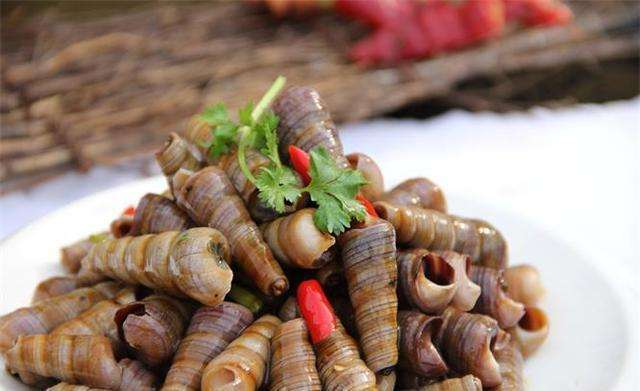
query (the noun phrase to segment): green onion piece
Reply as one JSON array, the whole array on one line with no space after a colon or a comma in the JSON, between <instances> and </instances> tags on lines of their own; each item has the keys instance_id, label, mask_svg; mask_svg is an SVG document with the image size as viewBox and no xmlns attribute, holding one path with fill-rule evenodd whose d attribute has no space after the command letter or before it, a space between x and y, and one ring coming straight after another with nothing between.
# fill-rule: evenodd
<instances>
[{"instance_id":1,"label":"green onion piece","mask_svg":"<svg viewBox=\"0 0 640 391\"><path fill-rule=\"evenodd\" d=\"M230 300L246 307L255 315L260 314L264 306L263 301L256 295L252 292L238 285L233 284L227 296Z\"/></svg>"},{"instance_id":2,"label":"green onion piece","mask_svg":"<svg viewBox=\"0 0 640 391\"><path fill-rule=\"evenodd\" d=\"M93 234L89 236L89 241L92 243L96 244L100 243L105 240L109 237L108 233L100 233L96 234Z\"/></svg>"}]
</instances>

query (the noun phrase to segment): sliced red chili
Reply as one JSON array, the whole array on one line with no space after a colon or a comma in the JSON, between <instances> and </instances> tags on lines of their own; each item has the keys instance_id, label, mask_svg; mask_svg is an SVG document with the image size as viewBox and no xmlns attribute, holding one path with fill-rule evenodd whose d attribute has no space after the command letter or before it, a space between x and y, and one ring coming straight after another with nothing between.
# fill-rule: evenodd
<instances>
[{"instance_id":1,"label":"sliced red chili","mask_svg":"<svg viewBox=\"0 0 640 391\"><path fill-rule=\"evenodd\" d=\"M305 185L307 185L312 181L309 174L310 168L310 157L308 153L301 149L291 144L288 149L289 154L291 162L293 166L297 173L301 176L303 180Z\"/></svg>"},{"instance_id":2,"label":"sliced red chili","mask_svg":"<svg viewBox=\"0 0 640 391\"><path fill-rule=\"evenodd\" d=\"M337 323L335 314L319 282L314 279L303 281L298 287L297 292L297 300L300 310L309 330L312 342L315 344L327 338L336 328Z\"/></svg>"},{"instance_id":3,"label":"sliced red chili","mask_svg":"<svg viewBox=\"0 0 640 391\"><path fill-rule=\"evenodd\" d=\"M363 205L370 216L375 217L379 217L376 211L371 202L360 193L358 193L355 198L358 201Z\"/></svg>"}]
</instances>

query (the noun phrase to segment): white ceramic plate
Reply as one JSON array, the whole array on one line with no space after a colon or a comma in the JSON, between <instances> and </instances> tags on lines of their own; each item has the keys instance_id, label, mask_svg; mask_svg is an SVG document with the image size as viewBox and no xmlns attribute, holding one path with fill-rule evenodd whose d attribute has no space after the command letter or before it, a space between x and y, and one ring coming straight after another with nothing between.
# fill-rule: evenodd
<instances>
[{"instance_id":1,"label":"white ceramic plate","mask_svg":"<svg viewBox=\"0 0 640 391\"><path fill-rule=\"evenodd\" d=\"M450 208L458 214L481 217L494 223L508 237L512 263L528 262L537 266L541 271L548 293L542 307L547 310L551 324L550 338L539 352L526 363L526 377L530 390L609 390L614 388L629 389L619 382L623 372L632 370L628 357L633 338L624 297L620 295L614 279L593 262L529 222L500 208L448 195ZM134 205L145 192L161 191L165 186L163 178L151 178L90 196L67 206L33 223L0 244L0 313L4 314L29 303L33 289L38 281L63 272L58 263L58 251L61 246L106 228L109 222L128 205ZM15 390L25 388L3 371L0 375L0 390Z\"/></svg>"}]
</instances>

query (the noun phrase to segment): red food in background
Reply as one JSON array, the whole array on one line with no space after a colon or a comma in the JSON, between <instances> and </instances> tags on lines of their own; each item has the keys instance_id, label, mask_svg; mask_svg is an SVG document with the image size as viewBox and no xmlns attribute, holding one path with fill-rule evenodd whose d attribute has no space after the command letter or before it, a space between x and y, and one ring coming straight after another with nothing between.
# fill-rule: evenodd
<instances>
[{"instance_id":1,"label":"red food in background","mask_svg":"<svg viewBox=\"0 0 640 391\"><path fill-rule=\"evenodd\" d=\"M572 11L564 4L555 0L504 0L507 21L515 21L527 26L547 26L564 24L570 21L572 17Z\"/></svg>"},{"instance_id":2,"label":"red food in background","mask_svg":"<svg viewBox=\"0 0 640 391\"><path fill-rule=\"evenodd\" d=\"M502 0L469 0L457 4L442 0L434 0L423 2L404 0L397 0L393 2L382 0L364 1L336 0L336 10L361 21L365 16L372 19L368 24L376 26L376 30L370 36L355 44L348 55L359 64L383 63L392 64L402 60L427 57L440 53L453 50L500 35L505 24L504 7ZM374 10L380 13L372 16Z\"/></svg>"},{"instance_id":3,"label":"red food in background","mask_svg":"<svg viewBox=\"0 0 640 391\"><path fill-rule=\"evenodd\" d=\"M323 0L309 1L265 0L274 14L281 16L290 12L299 15L302 9L325 8L331 7L344 16L370 26L373 30L369 35L355 44L349 51L349 57L361 65L382 64L393 65L405 60L424 58L458 49L500 36L507 22L515 22L527 26L549 26L567 23L572 17L570 9L559 1L553 0L369 0Z\"/></svg>"}]
</instances>

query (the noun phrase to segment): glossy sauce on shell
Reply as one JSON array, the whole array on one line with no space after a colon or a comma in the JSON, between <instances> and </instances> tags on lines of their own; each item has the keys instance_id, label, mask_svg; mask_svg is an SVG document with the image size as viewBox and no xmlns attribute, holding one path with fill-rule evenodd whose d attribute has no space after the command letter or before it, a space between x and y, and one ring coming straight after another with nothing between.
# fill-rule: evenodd
<instances>
[{"instance_id":1,"label":"glossy sauce on shell","mask_svg":"<svg viewBox=\"0 0 640 391\"><path fill-rule=\"evenodd\" d=\"M234 303L224 302L214 307L202 307L197 310L192 317L188 328L179 346L161 389L163 391L195 391L199 390L203 370L208 363L222 352L232 341L238 337L253 320L251 312L244 307Z\"/></svg>"},{"instance_id":2,"label":"glossy sauce on shell","mask_svg":"<svg viewBox=\"0 0 640 391\"><path fill-rule=\"evenodd\" d=\"M256 390L262 386L266 375L270 357L270 343L272 338L281 322L276 316L266 315L258 319L244 331L241 335L228 345L226 349L209 363L204 370L200 388L204 391L227 390Z\"/></svg>"},{"instance_id":3,"label":"glossy sauce on shell","mask_svg":"<svg viewBox=\"0 0 640 391\"><path fill-rule=\"evenodd\" d=\"M344 330L340 324L326 339L314 344L317 355L317 364L318 372L323 384L323 389L329 391L347 390L368 391L376 390L376 376L367 366L360 356L356 342Z\"/></svg>"},{"instance_id":4,"label":"glossy sauce on shell","mask_svg":"<svg viewBox=\"0 0 640 391\"><path fill-rule=\"evenodd\" d=\"M122 352L122 347L120 342L116 323L113 320L116 313L126 302L118 302L113 299L100 301L96 304L73 319L59 325L50 332L50 335L102 335L108 337L111 341L116 353ZM136 300L133 296L129 299Z\"/></svg>"},{"instance_id":5,"label":"glossy sauce on shell","mask_svg":"<svg viewBox=\"0 0 640 391\"><path fill-rule=\"evenodd\" d=\"M184 169L194 171L199 169L202 164L199 154L189 143L176 133L172 132L167 139L161 150L155 153L155 158L159 165L161 170L166 177L170 188L175 194L173 183L173 177L179 169Z\"/></svg>"},{"instance_id":6,"label":"glossy sauce on shell","mask_svg":"<svg viewBox=\"0 0 640 391\"><path fill-rule=\"evenodd\" d=\"M168 231L182 231L188 229L194 225L189 216L176 205L172 200L160 195L149 193L143 196L136 207L130 234L134 236L146 234L155 234Z\"/></svg>"},{"instance_id":7,"label":"glossy sauce on shell","mask_svg":"<svg viewBox=\"0 0 640 391\"><path fill-rule=\"evenodd\" d=\"M474 265L472 264L470 278L481 287L481 293L472 311L490 316L498 321L499 326L505 329L513 326L525 315L525 308L523 304L515 301L508 297L505 291L505 283L502 276L502 271L491 268Z\"/></svg>"},{"instance_id":8,"label":"glossy sauce on shell","mask_svg":"<svg viewBox=\"0 0 640 391\"><path fill-rule=\"evenodd\" d=\"M158 234L151 234L134 237L125 237L118 239L107 239L95 245L84 259L79 274L79 279L112 278L133 285L141 285L167 293L177 297L190 297L204 304L213 305L220 303L230 289L233 274L228 264L231 258L228 242L220 232L212 228L198 227L183 232L169 231Z\"/></svg>"},{"instance_id":9,"label":"glossy sauce on shell","mask_svg":"<svg viewBox=\"0 0 640 391\"><path fill-rule=\"evenodd\" d=\"M263 238L259 228L251 219L246 208L224 172L219 168L211 166L203 169L190 176L177 192L177 200L179 205L186 210L196 223L219 229L229 241L233 256L245 273L265 295L278 296L288 290L288 280Z\"/></svg>"},{"instance_id":10,"label":"glossy sauce on shell","mask_svg":"<svg viewBox=\"0 0 640 391\"><path fill-rule=\"evenodd\" d=\"M317 269L325 265L331 258L323 255L335 244L335 239L332 235L322 232L315 226L313 218L316 208L306 208L264 224L260 227L266 242L269 246L277 260L287 266L305 269Z\"/></svg>"},{"instance_id":11,"label":"glossy sauce on shell","mask_svg":"<svg viewBox=\"0 0 640 391\"><path fill-rule=\"evenodd\" d=\"M460 374L471 374L479 378L485 387L492 387L498 385L502 382L499 365L494 356L493 350L499 330L497 321L487 316L462 312L449 306L443 314L443 324L441 331L436 340L436 344L450 368Z\"/></svg>"},{"instance_id":12,"label":"glossy sauce on shell","mask_svg":"<svg viewBox=\"0 0 640 391\"><path fill-rule=\"evenodd\" d=\"M29 307L23 307L0 317L0 353L12 347L17 338L22 335L45 334L57 326L76 317L100 301L114 296L122 285L112 282L105 282L92 287L80 288L63 295L40 301Z\"/></svg>"},{"instance_id":13,"label":"glossy sauce on shell","mask_svg":"<svg viewBox=\"0 0 640 391\"><path fill-rule=\"evenodd\" d=\"M177 349L181 338L188 323L193 309L190 304L164 295L152 295L139 302L130 303L117 311L114 317L120 339L132 350L138 359L151 367L157 366L164 363L171 358Z\"/></svg>"},{"instance_id":14,"label":"glossy sauce on shell","mask_svg":"<svg viewBox=\"0 0 640 391\"><path fill-rule=\"evenodd\" d=\"M399 244L436 251L448 250L469 255L474 263L498 269L506 267L508 260L506 242L499 231L484 221L464 218L414 206L398 206L382 201L374 202L375 209L380 217L392 223L395 229Z\"/></svg>"},{"instance_id":15,"label":"glossy sauce on shell","mask_svg":"<svg viewBox=\"0 0 640 391\"><path fill-rule=\"evenodd\" d=\"M103 336L81 335L46 335L39 335L21 336L5 356L7 366L10 372L19 374L23 381L34 374L38 376L54 378L73 384L79 383L98 388L118 389L122 380L122 369L115 361L109 339ZM97 361L101 365L94 365Z\"/></svg>"},{"instance_id":16,"label":"glossy sauce on shell","mask_svg":"<svg viewBox=\"0 0 640 391\"><path fill-rule=\"evenodd\" d=\"M421 177L406 180L397 185L392 189L381 196L380 200L385 201L398 206L415 206L427 209L435 210L443 213L447 213L447 201L441 188L430 180L426 178Z\"/></svg>"},{"instance_id":17,"label":"glossy sauce on shell","mask_svg":"<svg viewBox=\"0 0 640 391\"><path fill-rule=\"evenodd\" d=\"M316 368L316 357L312 345L309 340L307 328L304 319L298 318L281 324L276 331L271 343L271 352L272 350L269 383L269 389L275 391L282 390L297 391L320 391L322 388Z\"/></svg>"},{"instance_id":18,"label":"glossy sauce on shell","mask_svg":"<svg viewBox=\"0 0 640 391\"><path fill-rule=\"evenodd\" d=\"M280 155L287 158L289 145L294 145L309 153L315 146L323 146L335 160L339 167L348 167L349 163L344 156L342 143L338 135L338 131L332 119L326 106L315 89L304 86L292 86L281 93L273 105L273 110L279 118L278 134Z\"/></svg>"},{"instance_id":19,"label":"glossy sauce on shell","mask_svg":"<svg viewBox=\"0 0 640 391\"><path fill-rule=\"evenodd\" d=\"M360 226L349 229L339 237L342 260L350 298L355 314L355 319L361 345L368 366L375 372L395 366L398 359L397 302L396 287L398 272L396 262L395 231L387 221L374 218Z\"/></svg>"},{"instance_id":20,"label":"glossy sauce on shell","mask_svg":"<svg viewBox=\"0 0 640 391\"><path fill-rule=\"evenodd\" d=\"M383 195L384 189L384 179L381 171L379 167L372 158L365 154L361 153L352 153L346 156L347 159L352 168L361 172L363 176L368 183L361 188L360 190L363 196L370 201L376 201Z\"/></svg>"},{"instance_id":21,"label":"glossy sauce on shell","mask_svg":"<svg viewBox=\"0 0 640 391\"><path fill-rule=\"evenodd\" d=\"M441 317L425 315L416 311L400 311L398 314L398 320L400 332L400 359L398 365L400 369L412 371L418 375L428 378L435 378L444 375L448 372L448 368L433 342L439 333L442 326L443 321Z\"/></svg>"},{"instance_id":22,"label":"glossy sauce on shell","mask_svg":"<svg viewBox=\"0 0 640 391\"><path fill-rule=\"evenodd\" d=\"M399 291L404 302L411 308L417 308L427 314L439 314L451 303L457 290L455 269L440 256L427 250L421 249L399 251L398 255Z\"/></svg>"}]
</instances>

